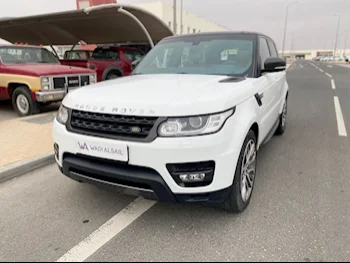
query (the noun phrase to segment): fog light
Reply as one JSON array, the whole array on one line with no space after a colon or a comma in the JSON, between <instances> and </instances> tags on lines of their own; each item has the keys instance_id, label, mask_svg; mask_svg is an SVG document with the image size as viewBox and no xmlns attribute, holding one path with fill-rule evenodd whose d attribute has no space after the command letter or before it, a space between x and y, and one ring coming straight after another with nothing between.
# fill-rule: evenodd
<instances>
[{"instance_id":1,"label":"fog light","mask_svg":"<svg viewBox=\"0 0 350 263\"><path fill-rule=\"evenodd\" d=\"M206 176L205 173L196 173L194 174L183 174L179 175L180 179L185 183L189 183L193 182L194 183L198 182L202 182L204 181Z\"/></svg>"}]
</instances>

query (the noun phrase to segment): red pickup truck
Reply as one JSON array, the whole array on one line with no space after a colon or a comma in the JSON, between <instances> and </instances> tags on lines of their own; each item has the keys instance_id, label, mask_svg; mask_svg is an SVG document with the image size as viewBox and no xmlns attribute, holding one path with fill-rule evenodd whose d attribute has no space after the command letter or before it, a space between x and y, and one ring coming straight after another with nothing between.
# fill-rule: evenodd
<instances>
[{"instance_id":1,"label":"red pickup truck","mask_svg":"<svg viewBox=\"0 0 350 263\"><path fill-rule=\"evenodd\" d=\"M67 90L73 90L96 82L96 73L86 68L72 67L62 65L59 61L51 52L44 48L25 46L4 45L0 47L0 100L12 100L13 106L19 116L26 116L36 114L40 112L40 106L53 102L61 101L65 96Z\"/></svg>"},{"instance_id":2,"label":"red pickup truck","mask_svg":"<svg viewBox=\"0 0 350 263\"><path fill-rule=\"evenodd\" d=\"M116 78L129 75L132 71L132 62L140 59L145 55L141 51L135 48L123 47L119 47L109 46L107 47L97 47L89 58L86 51L68 51L67 56L65 53L65 59L61 60L61 64L73 66L78 67L86 67L97 72L97 81L102 81ZM75 56L73 52L78 52Z\"/></svg>"}]
</instances>

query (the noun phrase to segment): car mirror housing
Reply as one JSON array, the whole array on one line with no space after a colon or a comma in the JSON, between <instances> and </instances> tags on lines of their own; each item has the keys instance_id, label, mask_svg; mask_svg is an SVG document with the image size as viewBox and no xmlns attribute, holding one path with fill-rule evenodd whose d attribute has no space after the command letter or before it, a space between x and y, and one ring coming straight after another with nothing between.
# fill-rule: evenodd
<instances>
[{"instance_id":1,"label":"car mirror housing","mask_svg":"<svg viewBox=\"0 0 350 263\"><path fill-rule=\"evenodd\" d=\"M286 70L286 63L285 59L284 59L280 57L272 57L266 59L264 65L264 70L261 71L266 72L277 72Z\"/></svg>"}]
</instances>

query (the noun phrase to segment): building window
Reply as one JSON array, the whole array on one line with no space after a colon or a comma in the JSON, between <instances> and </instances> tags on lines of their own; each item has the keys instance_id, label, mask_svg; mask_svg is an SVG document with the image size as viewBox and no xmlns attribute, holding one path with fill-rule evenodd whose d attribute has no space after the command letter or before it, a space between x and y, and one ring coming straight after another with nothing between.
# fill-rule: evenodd
<instances>
[{"instance_id":1,"label":"building window","mask_svg":"<svg viewBox=\"0 0 350 263\"><path fill-rule=\"evenodd\" d=\"M190 34L190 27L188 27L188 34Z\"/></svg>"},{"instance_id":2,"label":"building window","mask_svg":"<svg viewBox=\"0 0 350 263\"><path fill-rule=\"evenodd\" d=\"M193 33L196 33L196 29L193 29Z\"/></svg>"},{"instance_id":3,"label":"building window","mask_svg":"<svg viewBox=\"0 0 350 263\"><path fill-rule=\"evenodd\" d=\"M169 28L171 28L171 22L169 22Z\"/></svg>"}]
</instances>

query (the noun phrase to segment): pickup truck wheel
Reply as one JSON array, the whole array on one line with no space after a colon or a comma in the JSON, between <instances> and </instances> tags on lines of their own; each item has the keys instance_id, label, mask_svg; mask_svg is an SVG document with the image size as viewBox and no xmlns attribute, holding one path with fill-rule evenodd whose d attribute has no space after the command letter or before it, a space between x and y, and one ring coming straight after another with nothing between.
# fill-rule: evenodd
<instances>
[{"instance_id":1,"label":"pickup truck wheel","mask_svg":"<svg viewBox=\"0 0 350 263\"><path fill-rule=\"evenodd\" d=\"M286 128L287 116L288 109L287 104L287 98L284 103L284 104L281 116L280 117L279 125L277 129L275 134L278 135L283 135L285 131Z\"/></svg>"},{"instance_id":2,"label":"pickup truck wheel","mask_svg":"<svg viewBox=\"0 0 350 263\"><path fill-rule=\"evenodd\" d=\"M106 78L106 80L110 80L115 79L119 77L117 74L113 73L109 73Z\"/></svg>"},{"instance_id":3,"label":"pickup truck wheel","mask_svg":"<svg viewBox=\"0 0 350 263\"><path fill-rule=\"evenodd\" d=\"M40 112L38 103L32 99L31 95L27 87L22 86L17 88L16 88L12 95L12 103L14 108L20 117L21 116L27 116L39 113Z\"/></svg>"},{"instance_id":4,"label":"pickup truck wheel","mask_svg":"<svg viewBox=\"0 0 350 263\"><path fill-rule=\"evenodd\" d=\"M257 153L256 138L254 131L250 130L244 142L241 150L239 159L237 165L233 184L230 188L228 196L223 205L223 208L231 212L238 213L242 212L246 209L250 202L254 186L255 179L256 175Z\"/></svg>"}]
</instances>

